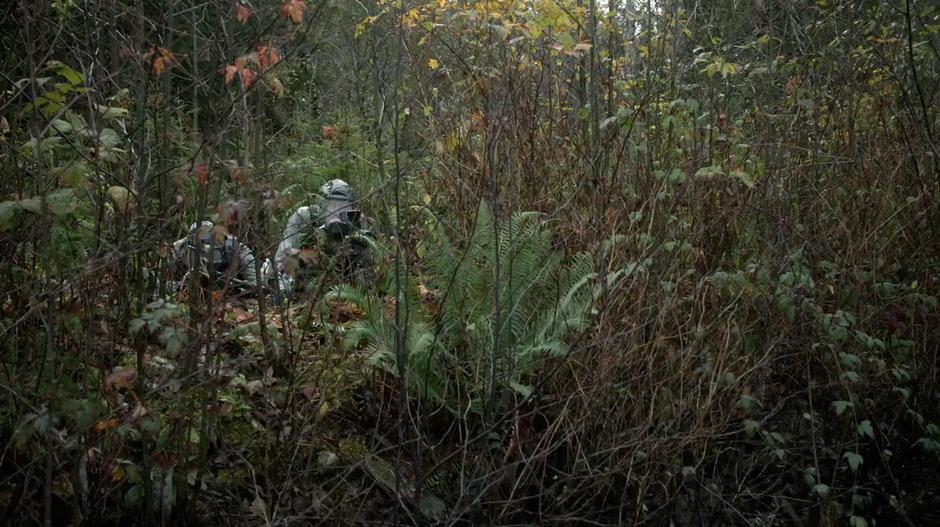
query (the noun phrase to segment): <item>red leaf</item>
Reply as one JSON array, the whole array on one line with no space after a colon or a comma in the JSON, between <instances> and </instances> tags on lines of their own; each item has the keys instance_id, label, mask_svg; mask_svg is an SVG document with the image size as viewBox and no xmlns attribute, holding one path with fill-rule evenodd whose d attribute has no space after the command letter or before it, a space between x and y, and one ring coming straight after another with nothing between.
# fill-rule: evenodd
<instances>
[{"instance_id":1,"label":"red leaf","mask_svg":"<svg viewBox=\"0 0 940 527\"><path fill-rule=\"evenodd\" d=\"M234 78L238 74L239 68L235 65L226 65L223 72L224 76L224 84L229 84Z\"/></svg>"},{"instance_id":2,"label":"red leaf","mask_svg":"<svg viewBox=\"0 0 940 527\"><path fill-rule=\"evenodd\" d=\"M284 16L296 24L302 23L303 19L304 11L306 7L304 0L286 0L281 8L281 11Z\"/></svg>"},{"instance_id":3,"label":"red leaf","mask_svg":"<svg viewBox=\"0 0 940 527\"><path fill-rule=\"evenodd\" d=\"M162 452L157 452L159 453L154 454L153 459L162 470L167 471L176 464L176 458L171 454L166 454Z\"/></svg>"},{"instance_id":4,"label":"red leaf","mask_svg":"<svg viewBox=\"0 0 940 527\"><path fill-rule=\"evenodd\" d=\"M197 180L200 186L205 186L208 182L208 178L209 174L207 169L204 164L198 164L195 169L197 174Z\"/></svg>"},{"instance_id":5,"label":"red leaf","mask_svg":"<svg viewBox=\"0 0 940 527\"><path fill-rule=\"evenodd\" d=\"M252 11L249 7L242 4L238 4L236 8L236 18L240 24L245 24L249 20L252 15Z\"/></svg>"},{"instance_id":6,"label":"red leaf","mask_svg":"<svg viewBox=\"0 0 940 527\"><path fill-rule=\"evenodd\" d=\"M257 47L258 62L263 72L280 62L281 58L279 51L276 47L273 47L266 44L262 44Z\"/></svg>"},{"instance_id":7,"label":"red leaf","mask_svg":"<svg viewBox=\"0 0 940 527\"><path fill-rule=\"evenodd\" d=\"M256 79L256 75L255 72L247 68L243 68L240 72L240 77L243 84L246 89L251 87L254 83Z\"/></svg>"}]
</instances>

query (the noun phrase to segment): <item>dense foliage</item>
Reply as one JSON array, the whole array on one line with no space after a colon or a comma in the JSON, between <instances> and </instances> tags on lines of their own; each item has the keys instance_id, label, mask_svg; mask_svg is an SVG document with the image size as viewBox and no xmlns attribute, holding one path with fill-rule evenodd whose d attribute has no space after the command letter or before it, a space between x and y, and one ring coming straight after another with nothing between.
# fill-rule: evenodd
<instances>
[{"instance_id":1,"label":"dense foliage","mask_svg":"<svg viewBox=\"0 0 940 527\"><path fill-rule=\"evenodd\" d=\"M0 395L0 524L363 524L930 525L940 521L940 271L940 7L929 1L816 0L732 2L597 0L274 0L266 2L18 0L0 9ZM176 292L171 243L206 218L251 247L259 261L273 256L288 216L333 177L353 183L374 226L377 280L343 284L325 275L285 302L260 287L248 294Z\"/></svg>"}]
</instances>

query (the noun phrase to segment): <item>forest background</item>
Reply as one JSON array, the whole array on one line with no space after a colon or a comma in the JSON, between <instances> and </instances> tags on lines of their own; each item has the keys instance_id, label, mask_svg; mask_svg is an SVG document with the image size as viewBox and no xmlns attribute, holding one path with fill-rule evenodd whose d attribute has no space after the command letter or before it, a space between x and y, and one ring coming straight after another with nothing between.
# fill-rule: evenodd
<instances>
[{"instance_id":1,"label":"forest background","mask_svg":"<svg viewBox=\"0 0 940 527\"><path fill-rule=\"evenodd\" d=\"M5 524L367 524L929 525L940 521L940 469L938 136L940 6L929 1L473 0L252 1L15 0L0 8L0 398L0 517ZM181 297L170 290L170 245L194 221L208 218L252 247L259 260L271 256L291 209L311 202L319 185L334 177L353 183L376 226L377 284L315 284L294 301L275 305L263 291L241 300L223 291Z\"/></svg>"}]
</instances>

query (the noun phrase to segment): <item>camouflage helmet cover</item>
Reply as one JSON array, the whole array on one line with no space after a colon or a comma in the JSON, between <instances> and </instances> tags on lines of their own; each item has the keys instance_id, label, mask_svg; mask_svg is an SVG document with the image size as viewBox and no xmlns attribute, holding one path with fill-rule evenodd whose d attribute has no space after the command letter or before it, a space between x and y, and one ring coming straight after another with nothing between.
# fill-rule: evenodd
<instances>
[{"instance_id":1,"label":"camouflage helmet cover","mask_svg":"<svg viewBox=\"0 0 940 527\"><path fill-rule=\"evenodd\" d=\"M323 184L320 188L320 193L322 197L331 200L343 200L353 202L357 200L357 197L355 192L350 185L341 179L333 179Z\"/></svg>"}]
</instances>

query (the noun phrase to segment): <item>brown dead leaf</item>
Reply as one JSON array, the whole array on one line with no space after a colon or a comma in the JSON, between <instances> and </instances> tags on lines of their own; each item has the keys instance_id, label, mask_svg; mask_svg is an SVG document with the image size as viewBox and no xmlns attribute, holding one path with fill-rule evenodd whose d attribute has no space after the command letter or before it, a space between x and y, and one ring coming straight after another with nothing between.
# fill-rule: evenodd
<instances>
[{"instance_id":1,"label":"brown dead leaf","mask_svg":"<svg viewBox=\"0 0 940 527\"><path fill-rule=\"evenodd\" d=\"M105 387L107 391L114 391L123 388L130 390L136 382L138 375L136 368L126 367L116 368L114 372L107 376L105 383Z\"/></svg>"},{"instance_id":2,"label":"brown dead leaf","mask_svg":"<svg viewBox=\"0 0 940 527\"><path fill-rule=\"evenodd\" d=\"M319 262L319 253L314 249L302 249L298 256L299 260L306 265L310 266L315 265Z\"/></svg>"},{"instance_id":3,"label":"brown dead leaf","mask_svg":"<svg viewBox=\"0 0 940 527\"><path fill-rule=\"evenodd\" d=\"M264 386L261 380L257 380L250 381L244 384L243 386L247 392L251 395L253 395L263 388Z\"/></svg>"},{"instance_id":4,"label":"brown dead leaf","mask_svg":"<svg viewBox=\"0 0 940 527\"><path fill-rule=\"evenodd\" d=\"M235 308L232 310L235 315L235 323L242 323L248 322L254 319L254 315L243 309L239 308Z\"/></svg>"},{"instance_id":5,"label":"brown dead leaf","mask_svg":"<svg viewBox=\"0 0 940 527\"><path fill-rule=\"evenodd\" d=\"M128 415L128 419L133 422L133 421L137 421L149 414L149 411L139 401L133 411Z\"/></svg>"},{"instance_id":6,"label":"brown dead leaf","mask_svg":"<svg viewBox=\"0 0 940 527\"><path fill-rule=\"evenodd\" d=\"M472 125L472 130L479 132L485 130L487 126L487 120L483 112L478 109L474 109L470 114L470 118Z\"/></svg>"},{"instance_id":7,"label":"brown dead leaf","mask_svg":"<svg viewBox=\"0 0 940 527\"><path fill-rule=\"evenodd\" d=\"M115 428L120 425L121 421L116 418L109 419L100 421L94 425L94 429L96 433L102 434L107 432Z\"/></svg>"},{"instance_id":8,"label":"brown dead leaf","mask_svg":"<svg viewBox=\"0 0 940 527\"><path fill-rule=\"evenodd\" d=\"M151 59L151 70L154 76L161 76L167 68L173 64L176 60L175 54L167 48L161 47L152 47L150 51L145 55Z\"/></svg>"},{"instance_id":9,"label":"brown dead leaf","mask_svg":"<svg viewBox=\"0 0 940 527\"><path fill-rule=\"evenodd\" d=\"M333 323L341 323L353 320L362 320L365 316L364 311L358 306L349 302L337 302L332 304L332 314L331 318Z\"/></svg>"},{"instance_id":10,"label":"brown dead leaf","mask_svg":"<svg viewBox=\"0 0 940 527\"><path fill-rule=\"evenodd\" d=\"M303 386L301 390L303 395L310 401L314 400L318 395L319 391L315 383L308 383Z\"/></svg>"},{"instance_id":11,"label":"brown dead leaf","mask_svg":"<svg viewBox=\"0 0 940 527\"><path fill-rule=\"evenodd\" d=\"M786 93L789 95L793 95L801 83L801 79L800 76L794 76L789 79L784 88Z\"/></svg>"}]
</instances>

